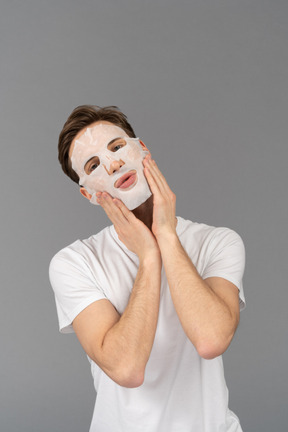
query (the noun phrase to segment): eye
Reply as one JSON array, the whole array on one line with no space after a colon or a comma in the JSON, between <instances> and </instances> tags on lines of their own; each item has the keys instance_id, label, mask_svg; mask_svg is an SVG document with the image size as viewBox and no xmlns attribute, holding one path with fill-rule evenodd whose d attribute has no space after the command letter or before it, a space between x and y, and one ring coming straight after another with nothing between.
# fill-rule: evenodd
<instances>
[{"instance_id":1,"label":"eye","mask_svg":"<svg viewBox=\"0 0 288 432\"><path fill-rule=\"evenodd\" d=\"M86 174L90 174L100 165L100 161L98 157L94 156L96 157L91 158L86 164L84 169L85 169Z\"/></svg>"},{"instance_id":2,"label":"eye","mask_svg":"<svg viewBox=\"0 0 288 432\"><path fill-rule=\"evenodd\" d=\"M116 152L120 149L126 145L126 144L125 140L118 140L120 141L116 141L114 144L112 149L111 150L111 151Z\"/></svg>"},{"instance_id":3,"label":"eye","mask_svg":"<svg viewBox=\"0 0 288 432\"><path fill-rule=\"evenodd\" d=\"M93 163L89 168L89 172L91 172L95 170L98 166L98 164L97 163Z\"/></svg>"},{"instance_id":4,"label":"eye","mask_svg":"<svg viewBox=\"0 0 288 432\"><path fill-rule=\"evenodd\" d=\"M118 145L115 146L113 150L115 151L115 152L119 150L123 145L118 144Z\"/></svg>"}]
</instances>

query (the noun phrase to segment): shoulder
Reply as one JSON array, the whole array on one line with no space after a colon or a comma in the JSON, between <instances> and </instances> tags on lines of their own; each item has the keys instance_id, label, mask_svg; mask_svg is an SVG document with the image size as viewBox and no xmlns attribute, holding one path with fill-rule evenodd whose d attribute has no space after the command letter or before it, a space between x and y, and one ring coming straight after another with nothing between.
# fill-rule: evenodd
<instances>
[{"instance_id":1,"label":"shoulder","mask_svg":"<svg viewBox=\"0 0 288 432\"><path fill-rule=\"evenodd\" d=\"M240 235L234 230L230 228L224 227L214 227L209 236L209 249L212 251L216 251L219 253L225 250L232 250L239 255L245 256L245 248L244 243Z\"/></svg>"},{"instance_id":2,"label":"shoulder","mask_svg":"<svg viewBox=\"0 0 288 432\"><path fill-rule=\"evenodd\" d=\"M101 255L106 247L111 247L112 239L110 227L107 227L95 235L93 235L86 239L80 240L79 239L57 252L52 258L49 265L49 276L51 281L61 278L67 275L74 277L77 275L82 274L86 276L94 272L101 260Z\"/></svg>"},{"instance_id":3,"label":"shoulder","mask_svg":"<svg viewBox=\"0 0 288 432\"><path fill-rule=\"evenodd\" d=\"M178 222L178 226L177 230L179 235L185 237L194 236L196 239L211 243L212 242L220 244L224 244L228 242L238 242L244 244L240 236L237 232L230 228L226 227L217 227L205 224L206 223L193 222L189 220L184 219L180 217L177 217Z\"/></svg>"},{"instance_id":4,"label":"shoulder","mask_svg":"<svg viewBox=\"0 0 288 432\"><path fill-rule=\"evenodd\" d=\"M76 262L89 256L92 252L94 255L102 244L107 242L111 236L110 227L107 227L98 233L89 237L90 238L80 240L78 239L69 245L63 248L54 255L50 263L50 267L57 266L57 264L67 262L65 261Z\"/></svg>"},{"instance_id":5,"label":"shoulder","mask_svg":"<svg viewBox=\"0 0 288 432\"><path fill-rule=\"evenodd\" d=\"M242 281L245 265L245 249L243 241L239 234L231 228L210 226L202 223L196 223L191 221L178 218L180 222L179 227L180 234L178 233L180 240L196 267L203 280L210 277L221 277L233 283L239 289L240 309L245 308L245 299L243 289Z\"/></svg>"},{"instance_id":6,"label":"shoulder","mask_svg":"<svg viewBox=\"0 0 288 432\"><path fill-rule=\"evenodd\" d=\"M224 258L229 261L235 258L243 267L245 263L245 249L243 241L239 234L231 228L210 226L206 224L194 222L180 218L178 218L179 223L179 237L182 244L185 248L191 259L203 266L203 270L209 263L218 261Z\"/></svg>"},{"instance_id":7,"label":"shoulder","mask_svg":"<svg viewBox=\"0 0 288 432\"><path fill-rule=\"evenodd\" d=\"M59 327L62 332L68 332L72 331L72 323L74 319L82 310L95 301L106 298L101 279L103 273L101 270L101 260L99 257L101 253L101 246L109 234L109 228L96 235L84 240L78 240L65 247L55 254L51 260L49 267L49 278L55 297L59 322Z\"/></svg>"}]
</instances>

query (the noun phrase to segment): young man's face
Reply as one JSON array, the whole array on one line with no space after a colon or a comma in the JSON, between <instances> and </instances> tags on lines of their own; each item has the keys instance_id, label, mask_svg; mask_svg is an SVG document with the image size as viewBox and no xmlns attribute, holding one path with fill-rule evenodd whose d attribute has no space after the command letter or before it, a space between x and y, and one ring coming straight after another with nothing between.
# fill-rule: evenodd
<instances>
[{"instance_id":1,"label":"young man's face","mask_svg":"<svg viewBox=\"0 0 288 432\"><path fill-rule=\"evenodd\" d=\"M101 192L106 191L113 197L120 198L131 211L144 202L152 195L143 172L143 166L142 162L145 156L148 152L147 148L136 138L130 138L125 131L109 122L101 121L92 124L78 133L72 143L69 153L73 168L80 178L79 184L85 188L81 188L81 193L88 198L93 204L97 204L96 197L96 192Z\"/></svg>"}]
</instances>

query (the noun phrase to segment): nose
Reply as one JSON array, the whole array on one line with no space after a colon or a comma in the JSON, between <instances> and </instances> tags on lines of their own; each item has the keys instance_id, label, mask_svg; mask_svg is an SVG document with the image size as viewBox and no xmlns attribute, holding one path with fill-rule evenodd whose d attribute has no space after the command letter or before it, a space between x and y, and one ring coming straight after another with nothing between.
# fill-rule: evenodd
<instances>
[{"instance_id":1,"label":"nose","mask_svg":"<svg viewBox=\"0 0 288 432\"><path fill-rule=\"evenodd\" d=\"M125 163L125 162L120 159L121 160L118 160L110 159L107 165L107 166L104 164L103 165L105 169L108 174L109 175L110 175L118 171ZM107 167L108 165L109 167L108 169ZM110 161L110 166L109 164Z\"/></svg>"}]
</instances>

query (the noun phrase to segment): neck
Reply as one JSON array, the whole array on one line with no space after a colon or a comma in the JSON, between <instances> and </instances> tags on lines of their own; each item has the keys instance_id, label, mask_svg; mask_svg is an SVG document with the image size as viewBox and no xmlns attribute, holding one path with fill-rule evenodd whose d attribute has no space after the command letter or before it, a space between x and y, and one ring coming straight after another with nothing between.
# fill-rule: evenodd
<instances>
[{"instance_id":1,"label":"neck","mask_svg":"<svg viewBox=\"0 0 288 432\"><path fill-rule=\"evenodd\" d=\"M153 218L153 196L150 197L150 198L138 207L132 211L135 216L140 220L151 230L152 226Z\"/></svg>"}]
</instances>

